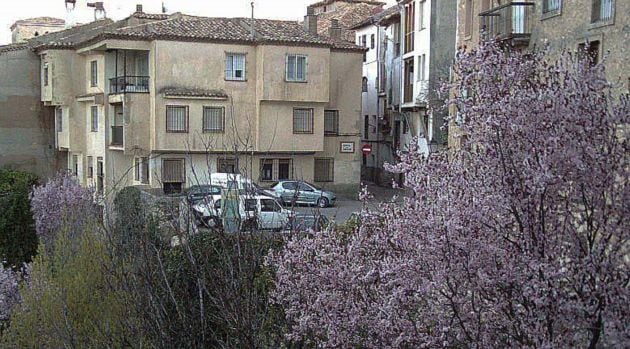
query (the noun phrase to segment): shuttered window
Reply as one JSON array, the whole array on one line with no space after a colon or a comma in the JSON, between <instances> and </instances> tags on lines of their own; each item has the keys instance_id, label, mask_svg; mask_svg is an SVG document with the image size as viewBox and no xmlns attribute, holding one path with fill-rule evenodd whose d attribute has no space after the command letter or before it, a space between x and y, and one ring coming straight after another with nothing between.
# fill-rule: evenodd
<instances>
[{"instance_id":1,"label":"shuttered window","mask_svg":"<svg viewBox=\"0 0 630 349\"><path fill-rule=\"evenodd\" d=\"M222 107L204 107L203 114L203 131L207 132L224 133L224 123L225 119L224 114L225 109Z\"/></svg>"},{"instance_id":2,"label":"shuttered window","mask_svg":"<svg viewBox=\"0 0 630 349\"><path fill-rule=\"evenodd\" d=\"M334 135L338 135L339 131L339 112L336 110L325 110L324 115L324 131L325 135L333 136Z\"/></svg>"},{"instance_id":3,"label":"shuttered window","mask_svg":"<svg viewBox=\"0 0 630 349\"><path fill-rule=\"evenodd\" d=\"M188 132L188 106L167 106L166 127L166 132L179 133L184 133Z\"/></svg>"},{"instance_id":4,"label":"shuttered window","mask_svg":"<svg viewBox=\"0 0 630 349\"><path fill-rule=\"evenodd\" d=\"M242 81L246 79L246 58L245 54L235 53L226 53L226 80L233 80Z\"/></svg>"},{"instance_id":5,"label":"shuttered window","mask_svg":"<svg viewBox=\"0 0 630 349\"><path fill-rule=\"evenodd\" d=\"M93 132L97 132L98 130L98 107L96 106L92 106L91 109L91 131Z\"/></svg>"},{"instance_id":6,"label":"shuttered window","mask_svg":"<svg viewBox=\"0 0 630 349\"><path fill-rule=\"evenodd\" d=\"M313 116L314 110L312 109L295 108L293 112L293 134L313 134Z\"/></svg>"},{"instance_id":7,"label":"shuttered window","mask_svg":"<svg viewBox=\"0 0 630 349\"><path fill-rule=\"evenodd\" d=\"M316 158L314 166L314 182L330 182L334 181L334 159L330 158Z\"/></svg>"},{"instance_id":8,"label":"shuttered window","mask_svg":"<svg viewBox=\"0 0 630 349\"><path fill-rule=\"evenodd\" d=\"M289 54L286 58L286 80L292 82L303 82L307 81L307 73L308 67L307 60L307 56L303 55Z\"/></svg>"},{"instance_id":9,"label":"shuttered window","mask_svg":"<svg viewBox=\"0 0 630 349\"><path fill-rule=\"evenodd\" d=\"M184 159L164 159L162 166L162 183L181 183L185 182L184 169L185 164Z\"/></svg>"}]
</instances>

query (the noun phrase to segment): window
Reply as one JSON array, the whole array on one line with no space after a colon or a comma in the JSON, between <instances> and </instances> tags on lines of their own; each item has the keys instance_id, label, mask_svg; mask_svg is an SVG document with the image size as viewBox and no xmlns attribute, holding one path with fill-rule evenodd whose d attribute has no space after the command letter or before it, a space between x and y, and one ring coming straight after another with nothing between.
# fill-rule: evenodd
<instances>
[{"instance_id":1,"label":"window","mask_svg":"<svg viewBox=\"0 0 630 349\"><path fill-rule=\"evenodd\" d=\"M225 122L224 113L225 109L222 107L204 107L203 112L203 132L224 133L224 120Z\"/></svg>"},{"instance_id":2,"label":"window","mask_svg":"<svg viewBox=\"0 0 630 349\"><path fill-rule=\"evenodd\" d=\"M261 181L272 181L273 179L273 160L269 159L261 159Z\"/></svg>"},{"instance_id":3,"label":"window","mask_svg":"<svg viewBox=\"0 0 630 349\"><path fill-rule=\"evenodd\" d=\"M226 80L230 80L243 81L246 79L246 55L237 53L226 53Z\"/></svg>"},{"instance_id":4,"label":"window","mask_svg":"<svg viewBox=\"0 0 630 349\"><path fill-rule=\"evenodd\" d=\"M280 212L282 209L276 202L275 200L271 199L261 199L261 212Z\"/></svg>"},{"instance_id":5,"label":"window","mask_svg":"<svg viewBox=\"0 0 630 349\"><path fill-rule=\"evenodd\" d=\"M423 54L419 56L419 64L418 77L418 81L422 81L426 80L426 56L427 55Z\"/></svg>"},{"instance_id":6,"label":"window","mask_svg":"<svg viewBox=\"0 0 630 349\"><path fill-rule=\"evenodd\" d=\"M408 134L409 132L409 126L408 121L406 116L404 117L403 118L403 134Z\"/></svg>"},{"instance_id":7,"label":"window","mask_svg":"<svg viewBox=\"0 0 630 349\"><path fill-rule=\"evenodd\" d=\"M87 156L87 178L93 178L94 171L93 170L93 157L91 156Z\"/></svg>"},{"instance_id":8,"label":"window","mask_svg":"<svg viewBox=\"0 0 630 349\"><path fill-rule=\"evenodd\" d=\"M140 175L142 163L140 159L141 158L135 158L134 161L134 178L136 182L140 182Z\"/></svg>"},{"instance_id":9,"label":"window","mask_svg":"<svg viewBox=\"0 0 630 349\"><path fill-rule=\"evenodd\" d=\"M162 177L163 189L165 194L180 193L183 188L183 184L185 181L185 163L184 159L164 159L162 165Z\"/></svg>"},{"instance_id":10,"label":"window","mask_svg":"<svg viewBox=\"0 0 630 349\"><path fill-rule=\"evenodd\" d=\"M78 170L79 166L78 159L78 155L73 155L72 158L72 173L74 176L78 176Z\"/></svg>"},{"instance_id":11,"label":"window","mask_svg":"<svg viewBox=\"0 0 630 349\"><path fill-rule=\"evenodd\" d=\"M313 128L314 116L313 118L314 110L312 109L295 108L293 111L293 134L313 134Z\"/></svg>"},{"instance_id":12,"label":"window","mask_svg":"<svg viewBox=\"0 0 630 349\"><path fill-rule=\"evenodd\" d=\"M48 63L44 63L43 74L44 86L48 86L49 84L49 65Z\"/></svg>"},{"instance_id":13,"label":"window","mask_svg":"<svg viewBox=\"0 0 630 349\"><path fill-rule=\"evenodd\" d=\"M414 59L413 57L404 61L404 103L408 103L413 101L413 92L414 70Z\"/></svg>"},{"instance_id":14,"label":"window","mask_svg":"<svg viewBox=\"0 0 630 349\"><path fill-rule=\"evenodd\" d=\"M415 2L406 5L405 16L405 54L414 50L414 43L415 21Z\"/></svg>"},{"instance_id":15,"label":"window","mask_svg":"<svg viewBox=\"0 0 630 349\"><path fill-rule=\"evenodd\" d=\"M188 106L167 106L166 109L167 113L166 118L166 132L177 133L188 133Z\"/></svg>"},{"instance_id":16,"label":"window","mask_svg":"<svg viewBox=\"0 0 630 349\"><path fill-rule=\"evenodd\" d=\"M149 163L149 158L147 157L142 157L141 172L141 177L140 179L142 184L148 184L149 182L149 168L150 170Z\"/></svg>"},{"instance_id":17,"label":"window","mask_svg":"<svg viewBox=\"0 0 630 349\"><path fill-rule=\"evenodd\" d=\"M291 160L289 159L280 159L278 162L278 180L287 180L291 178Z\"/></svg>"},{"instance_id":18,"label":"window","mask_svg":"<svg viewBox=\"0 0 630 349\"><path fill-rule=\"evenodd\" d=\"M368 81L367 77L363 77L362 80L362 92L368 92Z\"/></svg>"},{"instance_id":19,"label":"window","mask_svg":"<svg viewBox=\"0 0 630 349\"><path fill-rule=\"evenodd\" d=\"M315 168L314 177L314 182L330 182L334 181L334 159L330 158L323 158L317 159L316 157L315 162L314 170Z\"/></svg>"},{"instance_id":20,"label":"window","mask_svg":"<svg viewBox=\"0 0 630 349\"><path fill-rule=\"evenodd\" d=\"M225 158L218 158L217 161L217 172L222 173L230 173L234 174L238 173L238 163L237 159L233 158L227 158L223 157Z\"/></svg>"},{"instance_id":21,"label":"window","mask_svg":"<svg viewBox=\"0 0 630 349\"><path fill-rule=\"evenodd\" d=\"M418 13L419 11L419 27L420 29L424 29L425 28L424 17L424 13L425 1L421 1L419 4Z\"/></svg>"},{"instance_id":22,"label":"window","mask_svg":"<svg viewBox=\"0 0 630 349\"><path fill-rule=\"evenodd\" d=\"M291 178L292 170L292 163L291 159L260 159L260 181L274 181L287 180Z\"/></svg>"},{"instance_id":23,"label":"window","mask_svg":"<svg viewBox=\"0 0 630 349\"><path fill-rule=\"evenodd\" d=\"M55 116L56 126L57 132L62 132L63 130L63 109L60 107L56 107L55 110Z\"/></svg>"},{"instance_id":24,"label":"window","mask_svg":"<svg viewBox=\"0 0 630 349\"><path fill-rule=\"evenodd\" d=\"M542 7L542 13L545 14L551 13L555 13L560 11L561 4L561 0L543 0Z\"/></svg>"},{"instance_id":25,"label":"window","mask_svg":"<svg viewBox=\"0 0 630 349\"><path fill-rule=\"evenodd\" d=\"M373 49L375 48L375 34L371 34L371 37L370 48Z\"/></svg>"},{"instance_id":26,"label":"window","mask_svg":"<svg viewBox=\"0 0 630 349\"><path fill-rule=\"evenodd\" d=\"M369 115L365 115L364 118L364 139L369 139Z\"/></svg>"},{"instance_id":27,"label":"window","mask_svg":"<svg viewBox=\"0 0 630 349\"><path fill-rule=\"evenodd\" d=\"M581 59L586 59L590 60L590 64L593 66L598 64L599 60L600 42L597 40L593 41L578 44L578 54Z\"/></svg>"},{"instance_id":28,"label":"window","mask_svg":"<svg viewBox=\"0 0 630 349\"><path fill-rule=\"evenodd\" d=\"M339 131L339 111L335 110L324 110L324 135L338 135Z\"/></svg>"},{"instance_id":29,"label":"window","mask_svg":"<svg viewBox=\"0 0 630 349\"><path fill-rule=\"evenodd\" d=\"M97 157L97 193L103 193L104 189L104 174L103 157Z\"/></svg>"},{"instance_id":30,"label":"window","mask_svg":"<svg viewBox=\"0 0 630 349\"><path fill-rule=\"evenodd\" d=\"M361 39L362 38L361 46L366 47L367 47L367 35L362 35Z\"/></svg>"},{"instance_id":31,"label":"window","mask_svg":"<svg viewBox=\"0 0 630 349\"><path fill-rule=\"evenodd\" d=\"M400 55L400 39L401 32L400 23L396 23L393 25L392 32L393 38L394 52L394 56L397 57Z\"/></svg>"},{"instance_id":32,"label":"window","mask_svg":"<svg viewBox=\"0 0 630 349\"><path fill-rule=\"evenodd\" d=\"M591 22L593 23L601 21L607 21L613 19L614 7L614 0L593 0L592 7L592 11Z\"/></svg>"},{"instance_id":33,"label":"window","mask_svg":"<svg viewBox=\"0 0 630 349\"><path fill-rule=\"evenodd\" d=\"M91 109L91 132L97 132L98 130L98 107L96 106L92 106Z\"/></svg>"},{"instance_id":34,"label":"window","mask_svg":"<svg viewBox=\"0 0 630 349\"><path fill-rule=\"evenodd\" d=\"M292 82L307 82L307 56L303 55L288 54L286 60L286 80Z\"/></svg>"},{"instance_id":35,"label":"window","mask_svg":"<svg viewBox=\"0 0 630 349\"><path fill-rule=\"evenodd\" d=\"M465 15L464 32L464 36L467 36L465 37L471 36L472 32L473 12L473 0L466 0L465 5Z\"/></svg>"},{"instance_id":36,"label":"window","mask_svg":"<svg viewBox=\"0 0 630 349\"><path fill-rule=\"evenodd\" d=\"M98 84L98 64L96 60L90 62L90 72L91 80L90 78L91 87L96 87Z\"/></svg>"}]
</instances>

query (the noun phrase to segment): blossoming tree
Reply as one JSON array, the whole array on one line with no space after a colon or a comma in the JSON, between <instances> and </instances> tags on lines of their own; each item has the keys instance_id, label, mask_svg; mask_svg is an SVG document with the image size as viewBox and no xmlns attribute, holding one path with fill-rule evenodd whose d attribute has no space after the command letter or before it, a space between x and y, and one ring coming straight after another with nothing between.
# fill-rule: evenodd
<instances>
[{"instance_id":1,"label":"blossoming tree","mask_svg":"<svg viewBox=\"0 0 630 349\"><path fill-rule=\"evenodd\" d=\"M283 251L268 259L276 268L276 289L273 300L284 305L291 324L290 338L315 342L326 347L534 347L621 347L630 340L630 253L629 144L624 132L629 122L630 104L628 95L614 96L602 65L592 66L589 61L567 53L554 62L546 61L542 53L508 52L492 43L473 51L459 53L454 67L459 80L449 88L457 92L449 103L457 106L461 132L466 135L462 149L448 155L438 154L426 159L412 150L392 170L405 173L406 186L414 193L402 203L384 203L379 210L363 210L359 227L350 235L332 230L306 238L291 238Z\"/></svg>"}]
</instances>

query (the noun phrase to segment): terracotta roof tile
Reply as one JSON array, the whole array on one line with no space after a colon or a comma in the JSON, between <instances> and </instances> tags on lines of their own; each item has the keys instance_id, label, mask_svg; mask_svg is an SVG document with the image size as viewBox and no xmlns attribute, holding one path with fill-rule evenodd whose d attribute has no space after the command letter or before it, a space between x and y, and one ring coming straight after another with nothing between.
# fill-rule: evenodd
<instances>
[{"instance_id":1,"label":"terracotta roof tile","mask_svg":"<svg viewBox=\"0 0 630 349\"><path fill-rule=\"evenodd\" d=\"M351 28L378 13L382 11L382 6L365 3L340 3L335 11L324 13L318 15L318 33L322 36L328 37L332 19L337 19L343 30L342 33L342 39L346 41L353 42L355 41L355 33Z\"/></svg>"},{"instance_id":2,"label":"terracotta roof tile","mask_svg":"<svg viewBox=\"0 0 630 349\"><path fill-rule=\"evenodd\" d=\"M195 88L177 87L166 87L160 90L165 96L176 97L195 97L218 98L228 98L228 95L222 90L212 90Z\"/></svg>"}]
</instances>

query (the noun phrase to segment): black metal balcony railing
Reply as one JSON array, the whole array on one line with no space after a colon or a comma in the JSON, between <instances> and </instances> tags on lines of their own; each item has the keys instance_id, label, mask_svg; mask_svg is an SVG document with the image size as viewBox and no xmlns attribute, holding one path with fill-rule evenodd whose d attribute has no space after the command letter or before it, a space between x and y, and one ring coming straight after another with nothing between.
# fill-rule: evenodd
<instances>
[{"instance_id":1,"label":"black metal balcony railing","mask_svg":"<svg viewBox=\"0 0 630 349\"><path fill-rule=\"evenodd\" d=\"M110 94L131 93L149 93L149 76L123 76L121 77L110 78Z\"/></svg>"},{"instance_id":2,"label":"black metal balcony railing","mask_svg":"<svg viewBox=\"0 0 630 349\"><path fill-rule=\"evenodd\" d=\"M484 39L508 40L512 40L517 44L519 43L528 44L532 28L532 16L534 12L534 2L512 2L494 8L479 14L481 18L483 35Z\"/></svg>"},{"instance_id":3,"label":"black metal balcony railing","mask_svg":"<svg viewBox=\"0 0 630 349\"><path fill-rule=\"evenodd\" d=\"M113 146L121 146L123 145L124 135L124 131L123 126L111 126L111 143L109 143Z\"/></svg>"}]
</instances>

